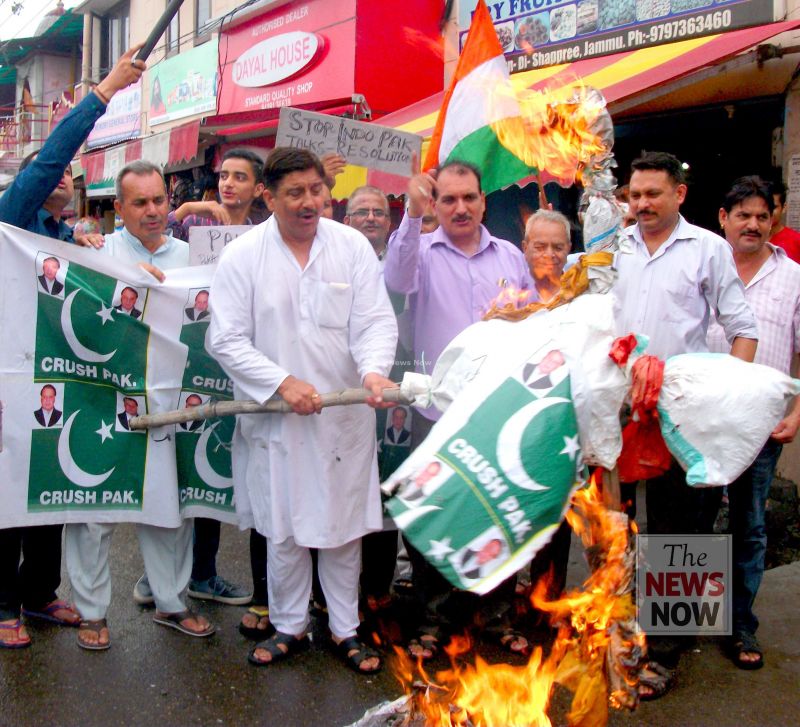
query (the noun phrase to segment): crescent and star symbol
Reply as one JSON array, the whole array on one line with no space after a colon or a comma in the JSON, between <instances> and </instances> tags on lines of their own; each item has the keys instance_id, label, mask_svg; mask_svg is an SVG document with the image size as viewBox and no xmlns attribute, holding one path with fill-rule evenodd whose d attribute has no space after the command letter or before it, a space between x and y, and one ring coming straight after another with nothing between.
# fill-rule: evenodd
<instances>
[{"instance_id":1,"label":"crescent and star symbol","mask_svg":"<svg viewBox=\"0 0 800 727\"><path fill-rule=\"evenodd\" d=\"M199 476L206 485L215 489L224 489L232 486L232 478L223 476L217 473L211 466L207 457L207 445L212 431L221 423L218 421L209 427L206 427L198 439L195 450L194 457L194 466Z\"/></svg>"},{"instance_id":2,"label":"crescent and star symbol","mask_svg":"<svg viewBox=\"0 0 800 727\"><path fill-rule=\"evenodd\" d=\"M95 313L100 317L102 321L103 326L108 322L115 322L115 319L113 317L113 307L106 307L104 303L101 302L101 309Z\"/></svg>"},{"instance_id":3,"label":"crescent and star symbol","mask_svg":"<svg viewBox=\"0 0 800 727\"><path fill-rule=\"evenodd\" d=\"M101 436L101 444L103 443L108 439L113 439L113 436L111 432L112 428L112 424L106 424L104 420L101 419L101 427L95 433Z\"/></svg>"},{"instance_id":4,"label":"crescent and star symbol","mask_svg":"<svg viewBox=\"0 0 800 727\"><path fill-rule=\"evenodd\" d=\"M440 541L431 539L429 542L431 547L425 554L428 558L437 560L437 562L442 562L446 556L455 551L450 545L451 539L449 536Z\"/></svg>"},{"instance_id":5,"label":"crescent and star symbol","mask_svg":"<svg viewBox=\"0 0 800 727\"><path fill-rule=\"evenodd\" d=\"M78 466L72 456L70 446L70 434L73 422L81 410L77 410L67 419L59 437L57 451L59 464L64 474L70 481L79 486L89 488L96 487L106 481L114 472L114 467L102 474L95 474L87 472Z\"/></svg>"},{"instance_id":6,"label":"crescent and star symbol","mask_svg":"<svg viewBox=\"0 0 800 727\"><path fill-rule=\"evenodd\" d=\"M539 490L546 490L550 488L541 484L530 477L522 462L522 438L525 430L535 416L544 410L557 404L571 404L570 400L562 397L546 397L529 403L523 407L510 417L501 430L497 439L497 459L507 479L521 488L534 491Z\"/></svg>"},{"instance_id":7,"label":"crescent and star symbol","mask_svg":"<svg viewBox=\"0 0 800 727\"><path fill-rule=\"evenodd\" d=\"M77 289L68 295L64 302L62 307L60 320L63 333L66 341L77 358L94 363L104 363L111 359L116 353L116 349L106 354L99 353L83 345L78 339L73 328L71 312L72 304L80 289ZM105 323L105 318L102 312L96 313L104 319L103 323Z\"/></svg>"}]
</instances>

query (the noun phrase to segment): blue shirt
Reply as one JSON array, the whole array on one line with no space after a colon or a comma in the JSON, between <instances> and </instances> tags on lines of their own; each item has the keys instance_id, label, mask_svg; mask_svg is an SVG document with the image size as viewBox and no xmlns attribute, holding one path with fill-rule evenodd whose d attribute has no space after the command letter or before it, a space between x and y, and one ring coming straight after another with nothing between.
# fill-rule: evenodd
<instances>
[{"instance_id":1,"label":"blue shirt","mask_svg":"<svg viewBox=\"0 0 800 727\"><path fill-rule=\"evenodd\" d=\"M94 93L89 93L54 129L34 160L19 174L0 199L0 221L48 237L72 242L73 230L62 220L57 221L42 206L63 177L65 170L89 134L98 118L105 112L106 107Z\"/></svg>"},{"instance_id":2,"label":"blue shirt","mask_svg":"<svg viewBox=\"0 0 800 727\"><path fill-rule=\"evenodd\" d=\"M99 250L115 258L135 265L141 262L152 264L163 271L173 268L187 267L189 263L189 244L172 236L170 231L165 232L165 242L152 253L143 244L124 227L122 229L104 236L105 245Z\"/></svg>"}]
</instances>

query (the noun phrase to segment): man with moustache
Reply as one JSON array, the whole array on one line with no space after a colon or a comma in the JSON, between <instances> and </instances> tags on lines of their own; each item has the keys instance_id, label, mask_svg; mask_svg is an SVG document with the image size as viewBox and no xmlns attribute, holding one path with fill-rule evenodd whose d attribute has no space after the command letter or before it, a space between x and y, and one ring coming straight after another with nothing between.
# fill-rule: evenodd
<instances>
[{"instance_id":1,"label":"man with moustache","mask_svg":"<svg viewBox=\"0 0 800 727\"><path fill-rule=\"evenodd\" d=\"M99 118L103 115L112 96L140 78L146 66L143 60L133 60L142 45L138 43L122 55L109 73L53 130L40 150L25 157L16 177L0 199L0 221L46 237L69 242L73 241L73 231L61 217L74 195L71 162ZM29 646L31 641L20 619L21 610L28 618L37 618L62 625L77 626L81 617L72 606L57 598L56 591L60 587L62 524L31 527L0 529L0 648L18 649ZM51 294L62 284L54 279L51 286L46 286Z\"/></svg>"},{"instance_id":2,"label":"man with moustache","mask_svg":"<svg viewBox=\"0 0 800 727\"><path fill-rule=\"evenodd\" d=\"M755 319L749 307L727 242L717 235L687 222L679 212L687 193L685 172L680 161L672 154L661 152L645 152L631 164L630 207L638 222L625 230L631 245L631 251L617 253L615 260L618 277L613 289L617 330L621 336L633 332L649 336L647 352L664 360L673 355L708 351L706 337L710 313L714 313L722 326L732 354L746 361L753 361L758 337ZM690 488L679 464L673 459L671 468L662 476L648 480L646 484L647 531L652 534L686 534L710 532L714 522L710 516L709 495L704 488ZM686 641L662 637L650 639L651 665L640 681L640 699L659 698L670 686L670 676L663 668L677 665L681 650L688 645Z\"/></svg>"},{"instance_id":3,"label":"man with moustache","mask_svg":"<svg viewBox=\"0 0 800 727\"><path fill-rule=\"evenodd\" d=\"M386 243L391 225L391 220L388 201L385 194L379 189L369 185L365 185L354 190L347 203L347 212L344 219L344 223L360 231L369 241L379 260L383 260L386 253Z\"/></svg>"},{"instance_id":4,"label":"man with moustache","mask_svg":"<svg viewBox=\"0 0 800 727\"><path fill-rule=\"evenodd\" d=\"M165 275L162 270L189 266L189 244L166 233L168 206L165 182L160 168L141 159L127 165L117 175L115 209L124 222L122 229L107 235L97 254L105 254L130 264L142 266L163 282ZM156 606L154 622L193 637L208 637L216 631L207 619L188 610L182 598L190 578L192 559L192 521L188 518L177 528L166 528L138 523L136 527L145 568ZM78 633L78 646L88 650L103 650L111 647L106 617L111 597L111 580L108 559L111 540L115 527L113 523L81 523L67 525L65 531L66 560L76 602L83 618ZM129 416L133 416L135 399L125 397L125 425Z\"/></svg>"},{"instance_id":5,"label":"man with moustache","mask_svg":"<svg viewBox=\"0 0 800 727\"><path fill-rule=\"evenodd\" d=\"M270 665L308 647L308 601L312 581L311 548L318 548L319 578L326 598L333 640L342 659L359 674L371 674L382 668L378 654L358 640L358 584L362 535L381 528L374 413L367 407L338 407L322 410L320 392L362 386L373 393L366 403L383 408L382 389L393 385L386 377L393 362L397 335L395 321L374 252L362 234L321 216L325 183L322 162L305 149L275 148L265 163L265 200L272 214L268 221L228 245L219 262L212 286L215 307L208 334L209 349L234 381L236 396L263 401L278 393L298 415L320 414L314 417L273 414L239 418L234 446L234 469L244 467L244 477L235 478L237 510L242 524L254 524L267 538L267 563L270 619L277 633L251 650L248 661L258 666Z\"/></svg>"},{"instance_id":6,"label":"man with moustache","mask_svg":"<svg viewBox=\"0 0 800 727\"><path fill-rule=\"evenodd\" d=\"M768 241L774 203L769 188L759 177L750 176L735 180L719 212L719 220L726 239L731 247L737 271L745 287L745 296L756 317L760 334L754 362L770 366L790 375L797 374L800 349L800 266L790 259L784 249ZM733 626L729 644L730 656L737 667L748 670L760 669L764 663L764 657L755 635L759 622L752 609L764 571L766 547L765 510L772 480L783 445L793 441L800 426L800 397L796 397L755 460L739 478L728 486L729 518L733 555ZM710 350L727 354L730 349L721 327L713 323L709 329L708 342ZM721 495L721 487L713 489Z\"/></svg>"},{"instance_id":7,"label":"man with moustache","mask_svg":"<svg viewBox=\"0 0 800 727\"><path fill-rule=\"evenodd\" d=\"M415 171L408 185L408 207L399 228L390 238L385 260L384 276L388 290L408 295L410 312L414 323L414 356L417 370L430 373L443 349L461 331L479 320L505 287L530 291L533 287L524 256L512 243L492 236L482 224L485 206L479 170L467 162L449 161L436 171L421 174L415 158ZM453 588L421 553L405 542L414 569L412 579L419 608L426 616L417 636L408 643L409 654L416 658L429 659L436 655L443 626L448 625L445 604ZM515 589L515 578L510 578L489 595L475 598L474 609L488 613L487 619L499 624L500 641L505 648L518 654L528 649L527 639L509 629L507 621ZM440 415L434 407L417 410L412 418L411 445L414 449L423 441ZM433 233L422 234L423 215L430 202L440 225Z\"/></svg>"}]
</instances>

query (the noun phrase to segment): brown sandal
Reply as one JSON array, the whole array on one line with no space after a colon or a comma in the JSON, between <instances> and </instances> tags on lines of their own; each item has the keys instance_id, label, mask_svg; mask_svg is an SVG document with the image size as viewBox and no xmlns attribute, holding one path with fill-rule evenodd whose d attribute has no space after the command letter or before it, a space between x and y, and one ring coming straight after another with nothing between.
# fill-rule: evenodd
<instances>
[{"instance_id":1,"label":"brown sandal","mask_svg":"<svg viewBox=\"0 0 800 727\"><path fill-rule=\"evenodd\" d=\"M81 620L78 627L77 642L79 647L86 650L106 650L110 648L110 634L109 639L106 643L100 643L101 633L104 628L108 633L108 628L106 619L98 619L96 620ZM97 642L87 642L81 638L81 633L86 631L97 634Z\"/></svg>"}]
</instances>

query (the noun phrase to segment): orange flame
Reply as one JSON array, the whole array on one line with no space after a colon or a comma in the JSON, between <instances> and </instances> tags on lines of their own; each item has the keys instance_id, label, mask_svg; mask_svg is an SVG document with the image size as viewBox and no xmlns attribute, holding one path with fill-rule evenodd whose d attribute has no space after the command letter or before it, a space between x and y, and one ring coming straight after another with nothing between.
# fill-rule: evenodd
<instances>
[{"instance_id":1,"label":"orange flame","mask_svg":"<svg viewBox=\"0 0 800 727\"><path fill-rule=\"evenodd\" d=\"M575 693L567 720L571 726L600 727L607 724L609 703L615 708L635 706L637 656L643 648L644 634L624 630L620 624L633 622L634 608L628 586L632 573L628 544L629 533L626 516L606 509L595 477L573 496L573 509L567 515L570 524L583 540L593 565L593 573L584 584L584 590L570 593L555 601L545 601L546 581L538 582L531 599L535 607L551 615L551 622L559 625L558 636L546 660L537 647L526 665L489 664L476 655L474 665L459 662L472 646L466 638L455 638L447 650L452 666L430 677L419 662L415 664L398 647L395 673L412 701L412 714L424 716L425 724L431 727L479 727L516 726L549 727L548 706L555 683L560 683Z\"/></svg>"},{"instance_id":2,"label":"orange flame","mask_svg":"<svg viewBox=\"0 0 800 727\"><path fill-rule=\"evenodd\" d=\"M587 101L586 88L576 79L576 83L544 90L515 89L511 86L498 86L489 96L497 103L507 107L509 99L502 96L513 95L519 107L519 115L506 117L492 124L493 129L504 146L528 166L550 174L563 186L568 186L580 179L582 170L591 157L605 150L603 142L590 128L603 109Z\"/></svg>"}]
</instances>

